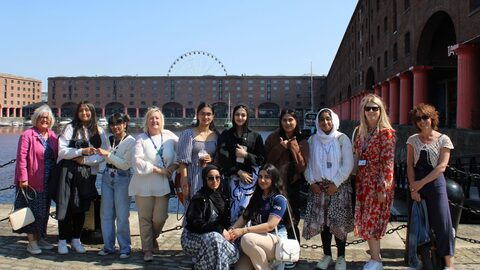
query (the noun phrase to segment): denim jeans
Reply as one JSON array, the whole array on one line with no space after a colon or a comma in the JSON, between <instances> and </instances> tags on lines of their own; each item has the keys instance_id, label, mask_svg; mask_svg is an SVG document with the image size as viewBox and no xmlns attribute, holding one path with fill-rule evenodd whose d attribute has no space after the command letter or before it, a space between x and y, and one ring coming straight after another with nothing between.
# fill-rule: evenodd
<instances>
[{"instance_id":1,"label":"denim jeans","mask_svg":"<svg viewBox=\"0 0 480 270\"><path fill-rule=\"evenodd\" d=\"M129 170L112 170L107 168L103 174L101 190L102 194L100 214L101 218L101 226L104 244L103 251L110 253L115 253L115 233L119 245L121 254L128 253L131 251L131 243L129 223L130 198L128 195L128 189L130 181L132 175ZM116 231L115 228L115 220L116 222Z\"/></svg>"}]
</instances>

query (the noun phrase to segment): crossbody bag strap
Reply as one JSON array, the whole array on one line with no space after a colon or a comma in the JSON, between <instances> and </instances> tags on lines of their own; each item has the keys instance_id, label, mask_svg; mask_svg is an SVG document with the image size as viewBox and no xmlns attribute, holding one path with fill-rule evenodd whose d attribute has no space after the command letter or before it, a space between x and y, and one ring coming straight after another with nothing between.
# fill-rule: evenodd
<instances>
[{"instance_id":1,"label":"crossbody bag strap","mask_svg":"<svg viewBox=\"0 0 480 270\"><path fill-rule=\"evenodd\" d=\"M294 235L295 239L296 240L298 241L294 227L294 226L291 213L290 210L289 203L287 199L286 200L287 204L285 205L287 205L287 209L290 221ZM278 230L276 225L275 230L275 231L278 237Z\"/></svg>"}]
</instances>

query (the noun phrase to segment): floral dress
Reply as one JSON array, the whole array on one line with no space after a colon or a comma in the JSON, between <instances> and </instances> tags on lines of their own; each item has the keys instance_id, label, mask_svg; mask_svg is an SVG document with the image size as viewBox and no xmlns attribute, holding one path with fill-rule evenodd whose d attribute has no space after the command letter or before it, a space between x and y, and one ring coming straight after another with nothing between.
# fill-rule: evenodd
<instances>
[{"instance_id":1,"label":"floral dress","mask_svg":"<svg viewBox=\"0 0 480 270\"><path fill-rule=\"evenodd\" d=\"M378 240L385 234L386 229L390 216L391 207L393 203L395 183L393 177L394 169L395 137L395 131L392 129L385 129L373 132L365 139L365 143L361 140L358 134L355 139L354 150L358 156L359 161L365 160L365 166L358 166L356 181L356 191L355 226L354 231L356 236L360 236L364 239L374 238ZM379 192L386 192L386 202L382 203L378 202L377 197Z\"/></svg>"}]
</instances>

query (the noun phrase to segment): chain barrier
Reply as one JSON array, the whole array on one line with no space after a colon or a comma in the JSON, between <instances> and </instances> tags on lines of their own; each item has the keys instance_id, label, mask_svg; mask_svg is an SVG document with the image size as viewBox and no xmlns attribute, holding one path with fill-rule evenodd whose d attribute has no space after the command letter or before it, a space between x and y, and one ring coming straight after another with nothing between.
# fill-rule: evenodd
<instances>
[{"instance_id":1,"label":"chain barrier","mask_svg":"<svg viewBox=\"0 0 480 270\"><path fill-rule=\"evenodd\" d=\"M452 202L449 200L449 204L455 207L461 208L464 211L466 211L472 214L479 215L480 215L480 210L476 209L466 206L462 205Z\"/></svg>"},{"instance_id":2,"label":"chain barrier","mask_svg":"<svg viewBox=\"0 0 480 270\"><path fill-rule=\"evenodd\" d=\"M2 168L10 164L11 164L15 163L16 159L13 159L8 162L4 164L0 165L0 168Z\"/></svg>"},{"instance_id":3,"label":"chain barrier","mask_svg":"<svg viewBox=\"0 0 480 270\"><path fill-rule=\"evenodd\" d=\"M467 172L451 166L448 166L447 168L454 173L457 173L462 174L468 176L472 178L472 180L480 180L480 174Z\"/></svg>"},{"instance_id":4,"label":"chain barrier","mask_svg":"<svg viewBox=\"0 0 480 270\"><path fill-rule=\"evenodd\" d=\"M403 225L400 225L395 228L390 229L386 231L386 234L392 234L397 231L399 231L405 228L407 228L407 225L405 224L401 224ZM357 239L349 242L346 242L345 246L355 245L366 242L368 240L361 239ZM301 248L306 249L310 248L311 249L316 249L324 247L321 245L312 244L314 245L300 244ZM332 243L332 247L336 247L336 245Z\"/></svg>"},{"instance_id":5,"label":"chain barrier","mask_svg":"<svg viewBox=\"0 0 480 270\"><path fill-rule=\"evenodd\" d=\"M11 186L0 189L0 191L3 191L15 188L15 185L9 185Z\"/></svg>"},{"instance_id":6,"label":"chain barrier","mask_svg":"<svg viewBox=\"0 0 480 270\"><path fill-rule=\"evenodd\" d=\"M456 238L467 242L476 244L480 244L480 241L478 240L473 239L459 236L456 236Z\"/></svg>"}]
</instances>

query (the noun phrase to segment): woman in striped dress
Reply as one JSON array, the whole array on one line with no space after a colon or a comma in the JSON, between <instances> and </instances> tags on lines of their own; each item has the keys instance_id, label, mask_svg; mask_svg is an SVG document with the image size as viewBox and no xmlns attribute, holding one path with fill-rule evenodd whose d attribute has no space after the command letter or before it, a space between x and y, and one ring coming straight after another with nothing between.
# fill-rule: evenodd
<instances>
[{"instance_id":1,"label":"woman in striped dress","mask_svg":"<svg viewBox=\"0 0 480 270\"><path fill-rule=\"evenodd\" d=\"M202 188L203 184L201 177L202 169L208 164L213 162L217 143L217 132L215 128L213 120L215 115L213 106L202 102L197 109L197 123L195 127L183 131L180 136L177 151L177 163L179 163L179 171L181 175L181 186L187 201L189 201L196 192Z\"/></svg>"}]
</instances>

